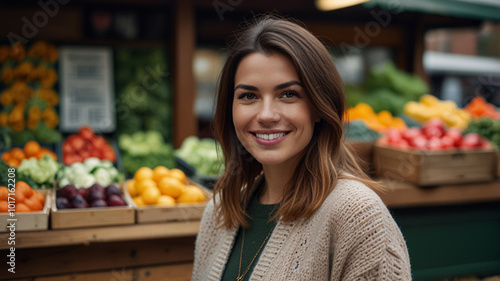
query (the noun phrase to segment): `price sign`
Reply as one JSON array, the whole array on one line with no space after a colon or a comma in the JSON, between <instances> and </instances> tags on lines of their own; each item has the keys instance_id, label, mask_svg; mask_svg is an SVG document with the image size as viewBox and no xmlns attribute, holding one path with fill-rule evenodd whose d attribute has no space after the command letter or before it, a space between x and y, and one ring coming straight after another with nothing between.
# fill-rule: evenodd
<instances>
[{"instance_id":1,"label":"price sign","mask_svg":"<svg viewBox=\"0 0 500 281\"><path fill-rule=\"evenodd\" d=\"M60 113L60 131L67 133L73 133L83 126L89 126L97 133L109 133L114 131L116 127L114 100L113 73L112 60L112 49L104 47L60 47L60 90L61 94Z\"/></svg>"}]
</instances>

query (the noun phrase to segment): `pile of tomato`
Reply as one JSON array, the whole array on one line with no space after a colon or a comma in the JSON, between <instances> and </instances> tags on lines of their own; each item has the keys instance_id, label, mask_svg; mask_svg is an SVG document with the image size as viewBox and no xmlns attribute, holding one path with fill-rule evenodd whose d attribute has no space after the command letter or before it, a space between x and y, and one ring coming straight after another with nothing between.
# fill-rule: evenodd
<instances>
[{"instance_id":1,"label":"pile of tomato","mask_svg":"<svg viewBox=\"0 0 500 281\"><path fill-rule=\"evenodd\" d=\"M63 155L62 160L65 165L70 165L77 162L83 162L86 158L95 157L104 160L108 160L114 162L116 161L116 155L112 146L101 136L95 134L93 130L86 126L81 128L80 128L78 132L69 136L63 143L62 150Z\"/></svg>"},{"instance_id":2,"label":"pile of tomato","mask_svg":"<svg viewBox=\"0 0 500 281\"><path fill-rule=\"evenodd\" d=\"M463 134L461 130L455 127L447 128L441 119L436 118L429 121L421 128L413 127L403 131L395 130L388 130L386 133L386 137L380 142L385 142L392 146L400 148L414 148L423 150L427 149L432 150L437 150L457 148L478 148L491 146L491 144L483 137L476 133Z\"/></svg>"}]
</instances>

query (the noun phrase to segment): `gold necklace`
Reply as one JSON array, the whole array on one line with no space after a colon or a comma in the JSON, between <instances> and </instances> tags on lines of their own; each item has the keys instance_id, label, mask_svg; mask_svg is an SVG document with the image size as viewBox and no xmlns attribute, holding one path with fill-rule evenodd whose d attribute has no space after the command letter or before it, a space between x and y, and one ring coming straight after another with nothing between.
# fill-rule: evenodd
<instances>
[{"instance_id":1,"label":"gold necklace","mask_svg":"<svg viewBox=\"0 0 500 281\"><path fill-rule=\"evenodd\" d=\"M242 256L244 243L245 233L245 228L243 228L242 244L240 254L239 267L237 281L242 281L248 272L251 266L258 255L267 241L271 234L274 229L274 227L273 227L268 234L259 248L257 252L253 258L250 263L247 267L243 274L241 276L241 272Z\"/></svg>"}]
</instances>

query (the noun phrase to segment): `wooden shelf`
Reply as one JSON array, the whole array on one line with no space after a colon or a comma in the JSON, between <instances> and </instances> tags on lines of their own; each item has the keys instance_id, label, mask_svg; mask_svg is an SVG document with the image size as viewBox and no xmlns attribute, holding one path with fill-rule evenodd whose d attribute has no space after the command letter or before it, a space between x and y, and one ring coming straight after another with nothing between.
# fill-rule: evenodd
<instances>
[{"instance_id":1,"label":"wooden shelf","mask_svg":"<svg viewBox=\"0 0 500 281\"><path fill-rule=\"evenodd\" d=\"M82 244L87 245L92 243L103 242L127 241L162 238L168 238L196 236L200 225L200 221L184 221L182 222L175 222L151 224L140 224L117 226L60 230L35 231L25 232L15 232L16 249L74 245ZM10 233L2 233L0 236L0 249L7 249L10 247L7 242Z\"/></svg>"},{"instance_id":2,"label":"wooden shelf","mask_svg":"<svg viewBox=\"0 0 500 281\"><path fill-rule=\"evenodd\" d=\"M411 183L395 181L384 179L385 184L388 189L385 193L378 193L381 198L389 208L417 207L441 205L446 205L495 201L500 201L500 181L488 182L487 183L443 185L436 187L420 187Z\"/></svg>"}]
</instances>

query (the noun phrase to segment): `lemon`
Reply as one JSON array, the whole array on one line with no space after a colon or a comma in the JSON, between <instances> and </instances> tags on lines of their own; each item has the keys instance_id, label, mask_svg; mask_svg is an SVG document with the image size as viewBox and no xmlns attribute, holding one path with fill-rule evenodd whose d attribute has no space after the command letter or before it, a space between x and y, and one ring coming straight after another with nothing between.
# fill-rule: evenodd
<instances>
[{"instance_id":1,"label":"lemon","mask_svg":"<svg viewBox=\"0 0 500 281\"><path fill-rule=\"evenodd\" d=\"M197 187L193 185L189 185L184 188L184 189L182 193L177 199L177 203L197 203L205 201L206 197L202 190Z\"/></svg>"},{"instance_id":2,"label":"lemon","mask_svg":"<svg viewBox=\"0 0 500 281\"><path fill-rule=\"evenodd\" d=\"M139 195L143 193L146 188L150 186L157 187L157 185L155 181L151 179L145 179L138 181L139 180L135 180L135 184L134 185L136 190L136 194Z\"/></svg>"},{"instance_id":3,"label":"lemon","mask_svg":"<svg viewBox=\"0 0 500 281\"><path fill-rule=\"evenodd\" d=\"M137 191L135 187L135 181L132 179L130 179L126 181L126 186L129 193L132 197L133 197L137 195Z\"/></svg>"},{"instance_id":4,"label":"lemon","mask_svg":"<svg viewBox=\"0 0 500 281\"><path fill-rule=\"evenodd\" d=\"M174 198L170 196L166 195L161 195L158 199L156 205L161 206L175 206L176 202Z\"/></svg>"},{"instance_id":5,"label":"lemon","mask_svg":"<svg viewBox=\"0 0 500 281\"><path fill-rule=\"evenodd\" d=\"M145 205L145 204L140 196L137 196L133 198L134 201L138 207L146 206Z\"/></svg>"},{"instance_id":6,"label":"lemon","mask_svg":"<svg viewBox=\"0 0 500 281\"><path fill-rule=\"evenodd\" d=\"M161 194L170 196L174 198L176 198L180 196L185 186L185 185L178 180L179 179L169 177L165 177L160 180L158 186L161 192Z\"/></svg>"},{"instance_id":7,"label":"lemon","mask_svg":"<svg viewBox=\"0 0 500 281\"><path fill-rule=\"evenodd\" d=\"M185 174L179 169L171 169L168 174L169 177L178 179L181 183L186 184L187 178Z\"/></svg>"},{"instance_id":8,"label":"lemon","mask_svg":"<svg viewBox=\"0 0 500 281\"><path fill-rule=\"evenodd\" d=\"M148 186L142 193L141 195L140 195L145 205L151 205L156 204L161 194L158 188L154 186Z\"/></svg>"},{"instance_id":9,"label":"lemon","mask_svg":"<svg viewBox=\"0 0 500 281\"><path fill-rule=\"evenodd\" d=\"M160 180L164 177L168 175L169 171L169 169L163 166L157 166L153 171L152 179L156 182L159 183Z\"/></svg>"},{"instance_id":10,"label":"lemon","mask_svg":"<svg viewBox=\"0 0 500 281\"><path fill-rule=\"evenodd\" d=\"M137 181L140 181L146 179L152 179L153 175L153 171L151 168L147 167L141 167L136 171L134 175L134 179Z\"/></svg>"}]
</instances>

